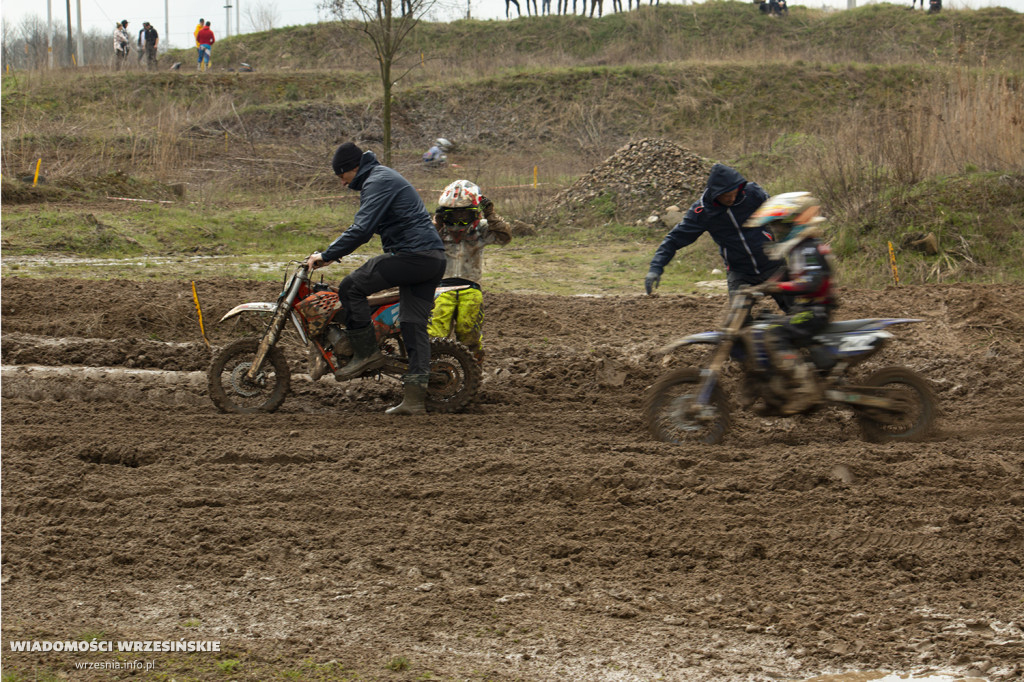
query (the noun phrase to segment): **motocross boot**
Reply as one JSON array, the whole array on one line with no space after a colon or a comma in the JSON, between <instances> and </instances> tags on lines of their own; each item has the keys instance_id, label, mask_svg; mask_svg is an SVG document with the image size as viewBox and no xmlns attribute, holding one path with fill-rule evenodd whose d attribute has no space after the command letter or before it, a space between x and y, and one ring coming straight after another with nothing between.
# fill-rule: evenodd
<instances>
[{"instance_id":1,"label":"motocross boot","mask_svg":"<svg viewBox=\"0 0 1024 682\"><path fill-rule=\"evenodd\" d=\"M429 379L429 375L418 375L404 375L403 380L404 395L402 403L386 410L386 414L397 415L421 415L426 413L425 401Z\"/></svg>"},{"instance_id":2,"label":"motocross boot","mask_svg":"<svg viewBox=\"0 0 1024 682\"><path fill-rule=\"evenodd\" d=\"M336 381L342 381L361 376L364 372L376 369L383 365L385 360L378 347L375 330L372 323L365 327L354 330L345 330L353 350L353 357L346 365L335 370L334 374Z\"/></svg>"},{"instance_id":3,"label":"motocross boot","mask_svg":"<svg viewBox=\"0 0 1024 682\"><path fill-rule=\"evenodd\" d=\"M788 378L790 385L786 402L779 411L784 415L793 415L803 412L823 398L821 388L807 363L797 352L790 350L781 352L778 362L777 367Z\"/></svg>"}]
</instances>

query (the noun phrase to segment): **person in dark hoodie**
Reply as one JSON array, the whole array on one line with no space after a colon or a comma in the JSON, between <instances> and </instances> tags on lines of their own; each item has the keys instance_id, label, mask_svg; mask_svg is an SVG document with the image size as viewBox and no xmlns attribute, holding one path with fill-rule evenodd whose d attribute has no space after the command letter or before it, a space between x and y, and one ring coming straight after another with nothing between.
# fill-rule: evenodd
<instances>
[{"instance_id":1,"label":"person in dark hoodie","mask_svg":"<svg viewBox=\"0 0 1024 682\"><path fill-rule=\"evenodd\" d=\"M645 280L645 291L649 296L660 282L664 269L679 249L692 244L706 231L717 244L726 266L728 291L732 293L741 287L761 284L783 267L783 261L771 259L765 252L765 246L773 240L768 231L741 229L744 223L769 196L757 183L747 181L737 170L723 164L715 164L710 171L707 186L700 199L692 205L684 217L666 236L653 256ZM772 296L784 312L789 309L791 302L789 295L777 293Z\"/></svg>"},{"instance_id":2,"label":"person in dark hoodie","mask_svg":"<svg viewBox=\"0 0 1024 682\"><path fill-rule=\"evenodd\" d=\"M446 264L444 245L420 196L410 183L394 170L381 164L372 151L364 152L351 141L338 146L332 161L333 170L345 186L360 192L360 204L351 226L323 251L314 253L307 258L307 266L312 270L347 256L375 234L380 234L384 254L372 258L344 278L339 285L339 298L343 307L346 331L354 353L350 362L334 372L337 380L347 380L381 366L384 359L378 347L367 296L375 292L397 286L400 292L400 327L409 357L409 372L403 376L404 396L401 405L385 410L389 415L423 414L429 377L430 349L427 327L434 300L434 291L444 275Z\"/></svg>"}]
</instances>

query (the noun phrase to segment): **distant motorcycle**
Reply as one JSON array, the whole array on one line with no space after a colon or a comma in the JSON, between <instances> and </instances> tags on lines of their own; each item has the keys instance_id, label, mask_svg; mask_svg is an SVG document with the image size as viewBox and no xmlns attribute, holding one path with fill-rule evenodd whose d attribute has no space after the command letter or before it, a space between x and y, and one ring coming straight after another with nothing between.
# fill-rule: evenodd
<instances>
[{"instance_id":1,"label":"distant motorcycle","mask_svg":"<svg viewBox=\"0 0 1024 682\"><path fill-rule=\"evenodd\" d=\"M233 308L221 318L220 323L246 314L272 316L259 336L240 338L215 355L208 371L209 396L220 411L234 413L273 412L283 403L290 389L291 369L278 344L289 322L307 350L311 377L315 380L347 363L353 353L342 327L332 320L341 306L336 293L329 286L311 282L307 266L302 262L291 272L277 301L244 303ZM464 345L452 339L432 338L430 372L426 402L427 411L448 413L463 409L475 399L481 383L482 370ZM408 371L408 355L399 328L399 295L396 290L369 297L372 321L385 362L383 366L369 371L362 376L388 376L398 379ZM448 287L437 292L460 288Z\"/></svg>"},{"instance_id":2,"label":"distant motorcycle","mask_svg":"<svg viewBox=\"0 0 1024 682\"><path fill-rule=\"evenodd\" d=\"M665 355L685 346L704 343L714 347L706 367L674 369L658 379L644 397L644 412L648 428L658 440L675 443L692 442L720 444L730 429L730 404L721 381L724 367L731 358L741 365L742 387L741 406L749 408L763 400L762 414L779 416L788 398L786 388L771 367L769 354L762 341L773 319L755 317L751 311L763 293L744 291L732 295L722 330L699 333L679 339L661 350ZM910 441L925 438L932 430L938 415L937 401L926 379L906 367L885 367L858 381L851 378L848 371L875 354L893 337L887 327L922 320L904 319L864 319L833 322L814 338L803 359L812 361L826 404L841 405L854 410L864 439L873 442L897 440ZM820 404L809 407L806 412L816 410Z\"/></svg>"}]
</instances>

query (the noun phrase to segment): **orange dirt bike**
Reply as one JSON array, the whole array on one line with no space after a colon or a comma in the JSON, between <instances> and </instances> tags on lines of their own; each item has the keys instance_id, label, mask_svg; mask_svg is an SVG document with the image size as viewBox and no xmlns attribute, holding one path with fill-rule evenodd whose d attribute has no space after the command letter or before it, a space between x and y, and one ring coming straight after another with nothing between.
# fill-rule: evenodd
<instances>
[{"instance_id":1,"label":"orange dirt bike","mask_svg":"<svg viewBox=\"0 0 1024 682\"><path fill-rule=\"evenodd\" d=\"M674 369L658 379L645 394L644 409L647 424L654 437L665 442L720 444L730 428L730 404L722 383L724 367L731 358L739 363L742 384L740 404L749 409L760 399L762 415L780 416L788 397L788 389L778 372L773 372L765 342L765 332L782 318L770 316L755 317L751 309L765 294L742 290L731 297L722 329L683 337L661 350L666 355L684 346L707 343L713 347L706 367ZM814 337L811 346L800 350L802 362L811 362L824 400L805 409L805 414L827 404L844 406L854 410L865 440L876 442L895 440L915 441L930 434L938 414L938 404L929 383L918 374L905 367L885 367L855 381L848 371L878 352L893 335L885 328L897 324L919 322L915 319L864 319L833 322Z\"/></svg>"},{"instance_id":2,"label":"orange dirt bike","mask_svg":"<svg viewBox=\"0 0 1024 682\"><path fill-rule=\"evenodd\" d=\"M347 336L333 319L339 319L341 306L336 293L328 285L310 282L310 274L304 262L292 262L289 267L295 266L276 302L255 302L238 305L224 315L221 322L249 314L271 316L260 334L236 340L214 356L208 372L208 387L211 400L222 412L243 413L273 412L283 403L290 389L291 371L279 343L289 322L307 351L311 378L315 381L348 361L353 355ZM463 409L477 397L483 371L464 345L452 339L431 338L430 375L425 403L428 411L447 413ZM399 328L399 296L396 289L369 297L372 319L379 346L386 359L383 366L369 371L362 376L388 376L398 379L408 371L408 355ZM437 293L460 288L439 288Z\"/></svg>"}]
</instances>

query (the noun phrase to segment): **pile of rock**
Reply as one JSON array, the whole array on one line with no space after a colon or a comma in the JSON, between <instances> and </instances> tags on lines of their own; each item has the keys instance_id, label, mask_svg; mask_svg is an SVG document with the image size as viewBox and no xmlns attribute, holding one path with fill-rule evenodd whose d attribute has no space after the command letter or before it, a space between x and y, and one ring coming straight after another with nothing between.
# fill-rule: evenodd
<instances>
[{"instance_id":1,"label":"pile of rock","mask_svg":"<svg viewBox=\"0 0 1024 682\"><path fill-rule=\"evenodd\" d=\"M547 225L568 226L584 224L600 219L631 223L648 224L659 227L669 223L663 215L669 205L688 207L703 192L713 162L667 140L647 138L628 143L602 163L578 179L573 185L556 195L545 211ZM652 221L647 221L651 216L658 216Z\"/></svg>"}]
</instances>

